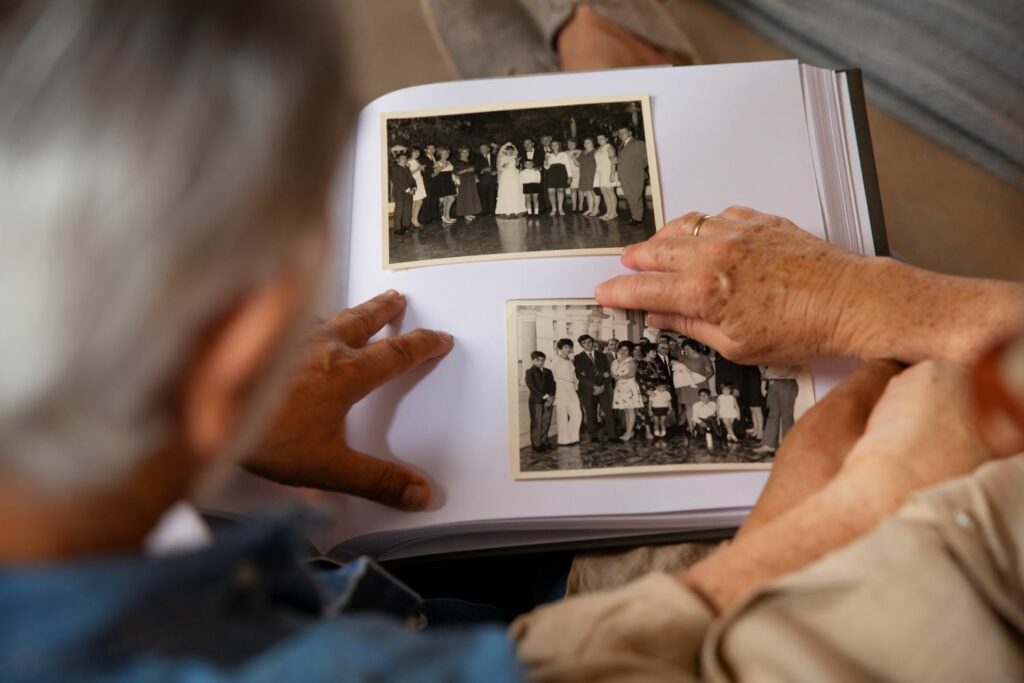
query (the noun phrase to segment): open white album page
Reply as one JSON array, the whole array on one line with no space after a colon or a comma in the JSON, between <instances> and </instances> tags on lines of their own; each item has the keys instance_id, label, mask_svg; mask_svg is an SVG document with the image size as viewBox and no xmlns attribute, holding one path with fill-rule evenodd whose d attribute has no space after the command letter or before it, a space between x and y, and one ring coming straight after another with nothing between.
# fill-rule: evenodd
<instances>
[{"instance_id":1,"label":"open white album page","mask_svg":"<svg viewBox=\"0 0 1024 683\"><path fill-rule=\"evenodd\" d=\"M377 391L353 410L347 423L350 445L369 453L401 460L427 472L436 486L436 503L429 512L409 514L344 496L329 497L339 516L331 535L336 543L366 533L477 520L636 514L747 507L754 502L767 477L766 471L716 471L628 474L617 476L515 480L509 469L510 430L508 397L507 302L511 300L592 298L596 283L625 271L616 255L552 256L434 265L403 270L382 268L381 181L387 159L381 130L383 116L404 112L483 108L560 99L647 96L650 108L649 138L653 138L665 220L695 210L712 214L737 203L788 217L820 237L824 232L809 143L798 62L786 61L686 68L667 67L456 82L416 87L392 93L368 105L359 118L348 179L343 179L339 196L334 260L338 270L331 294L336 305L354 305L392 287L408 296L408 313L388 334L425 327L449 331L457 340L451 355ZM846 363L812 363L815 393L820 397L849 369Z\"/></svg>"}]
</instances>

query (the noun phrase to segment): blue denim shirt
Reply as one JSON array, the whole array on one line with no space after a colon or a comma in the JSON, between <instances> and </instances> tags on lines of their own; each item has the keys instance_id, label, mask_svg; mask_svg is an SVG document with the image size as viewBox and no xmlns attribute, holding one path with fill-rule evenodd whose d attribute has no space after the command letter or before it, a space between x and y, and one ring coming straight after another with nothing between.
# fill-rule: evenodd
<instances>
[{"instance_id":1,"label":"blue denim shirt","mask_svg":"<svg viewBox=\"0 0 1024 683\"><path fill-rule=\"evenodd\" d=\"M116 683L172 681L278 683L284 681L484 681L491 683L522 680L512 647L500 627L420 632L422 600L366 557L339 567L313 571L299 559L300 538L292 526L281 521L259 520L245 524L218 538L214 545L198 552L160 558L137 556L108 557L0 572L0 681L11 683L30 681L108 681Z\"/></svg>"}]
</instances>

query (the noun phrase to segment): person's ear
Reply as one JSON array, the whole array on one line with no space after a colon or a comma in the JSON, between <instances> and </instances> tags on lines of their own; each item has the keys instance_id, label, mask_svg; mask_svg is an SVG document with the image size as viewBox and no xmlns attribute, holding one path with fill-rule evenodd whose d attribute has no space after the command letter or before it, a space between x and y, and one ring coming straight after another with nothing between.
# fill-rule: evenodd
<instances>
[{"instance_id":1,"label":"person's ear","mask_svg":"<svg viewBox=\"0 0 1024 683\"><path fill-rule=\"evenodd\" d=\"M293 323L297 309L301 302L301 290L298 278L290 275L281 275L248 292L218 319L197 348L185 374L181 392L180 419L181 435L189 451L202 458L211 458L224 451L237 430L245 399L253 385L267 367L285 336L287 326Z\"/></svg>"}]
</instances>

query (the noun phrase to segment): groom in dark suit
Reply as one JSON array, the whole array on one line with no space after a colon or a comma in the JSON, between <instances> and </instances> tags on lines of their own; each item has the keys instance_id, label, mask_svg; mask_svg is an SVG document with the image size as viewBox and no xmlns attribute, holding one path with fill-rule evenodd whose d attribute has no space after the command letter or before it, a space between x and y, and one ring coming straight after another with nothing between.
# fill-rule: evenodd
<instances>
[{"instance_id":1,"label":"groom in dark suit","mask_svg":"<svg viewBox=\"0 0 1024 683\"><path fill-rule=\"evenodd\" d=\"M637 225L642 222L645 206L644 192L645 188L646 172L648 165L646 146L643 142L634 138L630 127L622 127L616 132L620 143L620 149L618 153L618 163L616 169L623 193L628 203L631 214L630 225Z\"/></svg>"},{"instance_id":2,"label":"groom in dark suit","mask_svg":"<svg viewBox=\"0 0 1024 683\"><path fill-rule=\"evenodd\" d=\"M596 351L593 338L588 335L582 335L577 339L583 349L573 360L578 381L578 391L584 415L584 426L592 441L597 441L599 437L598 412L599 404L604 418L603 427L606 436L614 441L618 436L613 409L613 398L614 382L611 376L609 361L603 353Z\"/></svg>"}]
</instances>

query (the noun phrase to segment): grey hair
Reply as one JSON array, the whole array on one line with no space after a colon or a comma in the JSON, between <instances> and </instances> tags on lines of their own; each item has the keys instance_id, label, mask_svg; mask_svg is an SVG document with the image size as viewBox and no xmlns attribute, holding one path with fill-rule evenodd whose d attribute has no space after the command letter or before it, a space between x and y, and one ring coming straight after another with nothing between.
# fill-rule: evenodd
<instances>
[{"instance_id":1,"label":"grey hair","mask_svg":"<svg viewBox=\"0 0 1024 683\"><path fill-rule=\"evenodd\" d=\"M47 488L64 490L110 482L166 440L174 423L176 380L207 327L249 291L286 267L317 271L316 245L325 235L328 190L349 115L337 19L328 0L23 0L0 9L0 472Z\"/></svg>"}]
</instances>

